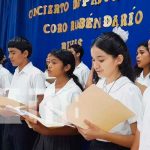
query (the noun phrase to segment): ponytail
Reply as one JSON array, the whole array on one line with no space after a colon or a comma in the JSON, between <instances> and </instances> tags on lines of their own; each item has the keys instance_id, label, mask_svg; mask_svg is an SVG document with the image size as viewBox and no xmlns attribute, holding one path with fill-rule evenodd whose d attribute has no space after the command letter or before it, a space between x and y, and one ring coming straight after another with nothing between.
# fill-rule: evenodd
<instances>
[{"instance_id":1,"label":"ponytail","mask_svg":"<svg viewBox=\"0 0 150 150\"><path fill-rule=\"evenodd\" d=\"M84 90L80 82L79 81L78 77L75 75L73 74L68 76L71 78L73 78L74 81L82 91Z\"/></svg>"}]
</instances>

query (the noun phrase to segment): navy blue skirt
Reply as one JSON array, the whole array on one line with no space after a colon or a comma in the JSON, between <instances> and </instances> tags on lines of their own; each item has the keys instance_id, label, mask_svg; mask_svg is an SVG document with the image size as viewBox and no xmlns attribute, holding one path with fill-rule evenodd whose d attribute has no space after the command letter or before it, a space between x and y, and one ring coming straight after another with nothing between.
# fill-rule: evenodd
<instances>
[{"instance_id":1,"label":"navy blue skirt","mask_svg":"<svg viewBox=\"0 0 150 150\"><path fill-rule=\"evenodd\" d=\"M129 148L123 147L119 145L113 143L107 142L103 142L95 140L91 142L90 146L90 150L131 150Z\"/></svg>"},{"instance_id":2,"label":"navy blue skirt","mask_svg":"<svg viewBox=\"0 0 150 150\"><path fill-rule=\"evenodd\" d=\"M4 130L2 146L2 150L32 150L34 143L38 134L31 129L29 129L27 125L23 120L22 124L7 124L4 126Z\"/></svg>"},{"instance_id":3,"label":"navy blue skirt","mask_svg":"<svg viewBox=\"0 0 150 150\"><path fill-rule=\"evenodd\" d=\"M67 136L49 136L39 135L37 138L33 148L33 150L82 150L84 141L83 137L79 135Z\"/></svg>"}]
</instances>

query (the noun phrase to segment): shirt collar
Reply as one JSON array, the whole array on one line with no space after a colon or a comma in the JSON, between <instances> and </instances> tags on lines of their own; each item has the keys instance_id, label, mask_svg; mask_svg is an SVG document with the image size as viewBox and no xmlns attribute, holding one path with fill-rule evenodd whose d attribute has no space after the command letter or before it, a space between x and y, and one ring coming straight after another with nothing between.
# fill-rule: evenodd
<instances>
[{"instance_id":1,"label":"shirt collar","mask_svg":"<svg viewBox=\"0 0 150 150\"><path fill-rule=\"evenodd\" d=\"M64 91L65 91L73 87L74 86L74 82L73 79L71 79L63 86L65 87L62 87L56 94L55 91L55 85L56 81L51 85L52 89L51 88L52 95L57 95Z\"/></svg>"},{"instance_id":2,"label":"shirt collar","mask_svg":"<svg viewBox=\"0 0 150 150\"><path fill-rule=\"evenodd\" d=\"M83 62L79 62L81 63L77 66L76 67L76 68L80 68L82 66Z\"/></svg>"},{"instance_id":3,"label":"shirt collar","mask_svg":"<svg viewBox=\"0 0 150 150\"><path fill-rule=\"evenodd\" d=\"M24 73L28 74L29 72L30 74L30 68L33 66L31 62L30 62L26 65L25 65L23 69L19 72L19 68L17 67L15 71L16 72L19 74Z\"/></svg>"},{"instance_id":4,"label":"shirt collar","mask_svg":"<svg viewBox=\"0 0 150 150\"><path fill-rule=\"evenodd\" d=\"M119 89L124 86L124 85L128 83L132 83L132 81L130 81L127 77L123 76L121 77L117 80L112 82L112 83L107 84L107 85L103 85L105 84L105 78L99 80L103 80L99 82L98 82L97 86L101 88L105 88L104 87L105 86L106 89L110 90L108 89L112 88L111 89L110 93L113 92L117 91Z\"/></svg>"},{"instance_id":5,"label":"shirt collar","mask_svg":"<svg viewBox=\"0 0 150 150\"><path fill-rule=\"evenodd\" d=\"M141 76L139 77L143 79L150 78L150 73L148 73L144 78L143 72L143 70L140 75Z\"/></svg>"}]
</instances>

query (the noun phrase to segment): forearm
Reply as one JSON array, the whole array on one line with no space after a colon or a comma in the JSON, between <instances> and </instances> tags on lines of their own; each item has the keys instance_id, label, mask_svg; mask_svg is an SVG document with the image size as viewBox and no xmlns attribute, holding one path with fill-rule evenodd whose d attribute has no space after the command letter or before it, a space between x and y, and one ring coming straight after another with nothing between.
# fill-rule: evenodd
<instances>
[{"instance_id":1,"label":"forearm","mask_svg":"<svg viewBox=\"0 0 150 150\"><path fill-rule=\"evenodd\" d=\"M41 129L40 133L44 135L48 135L55 136L59 135L60 136L75 135L79 134L76 128L74 128L67 126L63 126L65 127L58 127L54 128L56 127L48 128L44 127L46 128L44 129L41 128Z\"/></svg>"},{"instance_id":2,"label":"forearm","mask_svg":"<svg viewBox=\"0 0 150 150\"><path fill-rule=\"evenodd\" d=\"M43 99L44 97L44 95L37 95L37 108L36 108L38 112L39 108L39 105Z\"/></svg>"},{"instance_id":3,"label":"forearm","mask_svg":"<svg viewBox=\"0 0 150 150\"><path fill-rule=\"evenodd\" d=\"M139 145L140 133L138 129L137 129L135 137L133 144L131 148L131 150L138 150L139 149Z\"/></svg>"},{"instance_id":4,"label":"forearm","mask_svg":"<svg viewBox=\"0 0 150 150\"><path fill-rule=\"evenodd\" d=\"M130 148L132 144L134 139L134 135L122 135L111 133L106 132L104 135L103 139L111 142L122 146Z\"/></svg>"}]
</instances>

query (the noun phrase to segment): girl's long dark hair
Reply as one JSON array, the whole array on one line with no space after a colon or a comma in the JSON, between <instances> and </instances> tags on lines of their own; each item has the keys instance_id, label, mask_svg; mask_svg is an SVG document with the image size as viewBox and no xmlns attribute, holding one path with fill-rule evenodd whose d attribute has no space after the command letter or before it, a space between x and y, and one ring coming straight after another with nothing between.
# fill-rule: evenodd
<instances>
[{"instance_id":1,"label":"girl's long dark hair","mask_svg":"<svg viewBox=\"0 0 150 150\"><path fill-rule=\"evenodd\" d=\"M57 58L62 61L62 62L64 65L65 66L69 64L71 66L70 70L67 70L69 71L65 73L67 73L67 77L70 79L71 78L73 78L74 82L79 86L82 91L83 91L83 88L78 79L78 77L73 74L73 72L75 68L75 59L72 53L66 50L55 50L51 52L51 55L55 56Z\"/></svg>"},{"instance_id":2,"label":"girl's long dark hair","mask_svg":"<svg viewBox=\"0 0 150 150\"><path fill-rule=\"evenodd\" d=\"M119 55L121 54L123 57L124 58L122 64L119 65L119 69L122 75L127 77L132 81L134 82L135 80L134 72L132 67L130 58L127 46L126 45L122 38L120 36L113 32L108 32L103 34L97 38L95 40L92 45L92 47L95 46L100 49L101 49L108 54L113 56L115 58Z\"/></svg>"}]
</instances>

